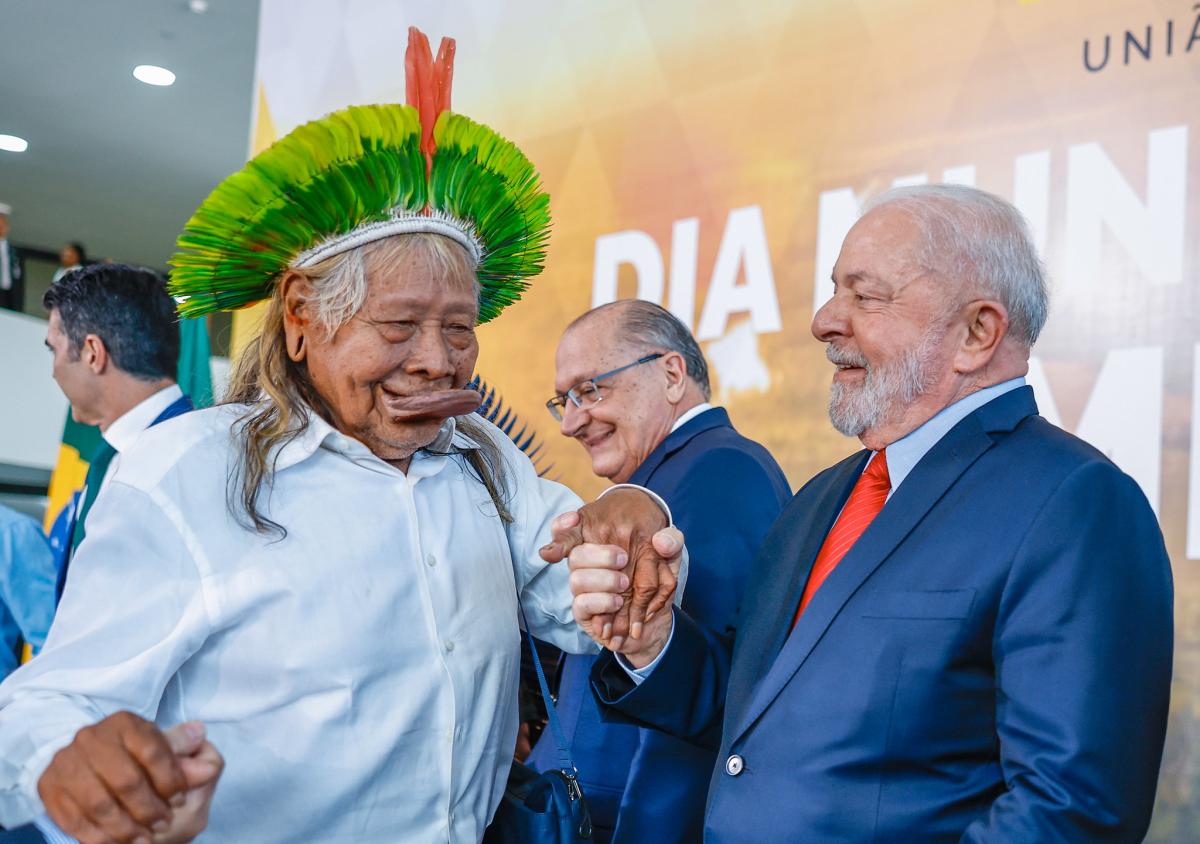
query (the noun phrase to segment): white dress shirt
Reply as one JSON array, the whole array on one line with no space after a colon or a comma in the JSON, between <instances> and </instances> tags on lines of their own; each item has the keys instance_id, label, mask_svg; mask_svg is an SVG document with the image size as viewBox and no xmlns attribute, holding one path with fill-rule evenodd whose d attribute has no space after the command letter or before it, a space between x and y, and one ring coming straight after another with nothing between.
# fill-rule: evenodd
<instances>
[{"instance_id":1,"label":"white dress shirt","mask_svg":"<svg viewBox=\"0 0 1200 844\"><path fill-rule=\"evenodd\" d=\"M192 719L202 721L227 762L202 842L478 842L501 796L516 742L519 657L517 590L534 633L572 653L594 652L595 647L573 621L566 566L545 564L538 555L554 516L581 504L565 486L537 478L533 465L501 432L486 427L506 458L513 523L506 526L462 457L417 453L406 475L314 416L308 430L279 452L274 486L261 497L265 513L289 531L283 540L250 532L233 521L225 505L237 405L189 413L143 434L94 505L63 601L42 654L0 684L0 825L16 825L42 812L36 783L52 757L83 726L125 708L165 726ZM468 445L449 422L438 444Z\"/></svg>"},{"instance_id":2,"label":"white dress shirt","mask_svg":"<svg viewBox=\"0 0 1200 844\"><path fill-rule=\"evenodd\" d=\"M669 432L673 433L686 424L694 418L707 411L713 409L713 405L706 402L701 402L684 413L675 421Z\"/></svg>"},{"instance_id":3,"label":"white dress shirt","mask_svg":"<svg viewBox=\"0 0 1200 844\"><path fill-rule=\"evenodd\" d=\"M183 396L181 388L175 383L148 397L114 421L102 435L106 442L117 452L110 463L102 481L101 489L115 473L120 460L120 455L133 447L140 437L151 425L156 418L172 404Z\"/></svg>"}]
</instances>

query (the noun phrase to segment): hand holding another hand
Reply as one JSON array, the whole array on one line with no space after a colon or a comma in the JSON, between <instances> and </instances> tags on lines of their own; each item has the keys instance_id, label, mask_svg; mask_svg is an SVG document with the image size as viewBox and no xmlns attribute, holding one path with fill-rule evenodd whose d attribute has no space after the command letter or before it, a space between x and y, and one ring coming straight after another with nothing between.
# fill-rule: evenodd
<instances>
[{"instance_id":1,"label":"hand holding another hand","mask_svg":"<svg viewBox=\"0 0 1200 844\"><path fill-rule=\"evenodd\" d=\"M570 554L570 585L573 595L573 614L582 628L603 647L625 656L636 669L651 663L664 649L671 633L673 614L669 606L646 614L644 624L639 624L636 635L631 631L627 637L616 632L612 619L626 604L631 585L628 556L621 547L585 543L574 548ZM656 554L666 561L673 589L678 574L683 546L683 536L676 528L668 528L653 535L653 544Z\"/></svg>"},{"instance_id":2,"label":"hand holding another hand","mask_svg":"<svg viewBox=\"0 0 1200 844\"><path fill-rule=\"evenodd\" d=\"M48 815L64 831L84 844L141 843L175 844L191 840L205 827L212 794L224 764L218 752L206 739L203 725L191 721L162 732L156 725L129 712L119 712L79 731L71 743L58 752L38 782L38 790Z\"/></svg>"},{"instance_id":3,"label":"hand holding another hand","mask_svg":"<svg viewBox=\"0 0 1200 844\"><path fill-rule=\"evenodd\" d=\"M550 563L572 557L572 572L576 569L573 552L584 544L614 547L625 554L623 562L615 565L626 578L613 594L621 596L621 602L606 612L597 612L590 623L595 625L595 634L588 628L589 634L607 648L619 650L627 638L641 639L644 623L669 605L675 593L683 544L682 533L668 526L667 516L655 500L643 490L636 488L616 488L578 511L559 516L553 524L553 541L541 549L541 556ZM579 566L587 566L591 556L584 553Z\"/></svg>"}]
</instances>

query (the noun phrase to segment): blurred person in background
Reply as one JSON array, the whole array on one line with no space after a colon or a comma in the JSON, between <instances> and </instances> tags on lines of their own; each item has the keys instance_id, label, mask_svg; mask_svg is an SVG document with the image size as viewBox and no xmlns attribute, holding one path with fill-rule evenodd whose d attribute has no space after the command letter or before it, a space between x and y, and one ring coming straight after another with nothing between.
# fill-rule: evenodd
<instances>
[{"instance_id":1,"label":"blurred person in background","mask_svg":"<svg viewBox=\"0 0 1200 844\"><path fill-rule=\"evenodd\" d=\"M23 310L24 302L24 260L19 251L15 249L9 239L11 206L0 202L0 307L18 312Z\"/></svg>"},{"instance_id":2,"label":"blurred person in background","mask_svg":"<svg viewBox=\"0 0 1200 844\"><path fill-rule=\"evenodd\" d=\"M181 339L174 302L160 277L150 270L122 264L96 264L67 275L47 290L42 301L49 313L46 346L52 353L52 375L69 401L74 421L100 427L102 441L90 460L84 487L71 517L70 542L58 567L57 592L61 598L72 557L86 535L86 519L97 496L115 471L121 453L131 448L148 428L193 409L175 380Z\"/></svg>"},{"instance_id":3,"label":"blurred person in background","mask_svg":"<svg viewBox=\"0 0 1200 844\"><path fill-rule=\"evenodd\" d=\"M0 680L13 671L20 662L23 643L29 645L35 654L43 644L54 614L56 573L52 554L45 535L35 520L7 506L0 505Z\"/></svg>"},{"instance_id":4,"label":"blurred person in background","mask_svg":"<svg viewBox=\"0 0 1200 844\"><path fill-rule=\"evenodd\" d=\"M63 276L72 271L80 268L88 263L85 249L82 243L75 241L64 245L60 251L60 265L55 271L51 283L59 282Z\"/></svg>"},{"instance_id":5,"label":"blurred person in background","mask_svg":"<svg viewBox=\"0 0 1200 844\"><path fill-rule=\"evenodd\" d=\"M547 403L564 436L577 440L589 455L594 473L613 482L643 485L665 498L686 538L692 563L681 601L687 612L715 634L723 634L732 622L759 544L791 495L786 477L766 448L736 432L725 409L711 405L708 365L695 338L681 321L659 305L639 300L625 300L599 307L577 318L563 333L556 354L556 386L561 392ZM595 656L565 655L557 705L588 800L599 844L663 844L701 841L708 782L716 754L654 730L603 720L588 683ZM528 763L539 769L555 768L556 752L552 736L544 732Z\"/></svg>"}]
</instances>

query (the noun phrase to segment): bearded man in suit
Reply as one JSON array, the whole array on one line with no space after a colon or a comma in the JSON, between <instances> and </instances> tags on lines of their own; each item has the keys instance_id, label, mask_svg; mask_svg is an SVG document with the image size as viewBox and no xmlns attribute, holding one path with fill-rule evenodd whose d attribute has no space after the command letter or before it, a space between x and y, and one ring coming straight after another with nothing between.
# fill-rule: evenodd
<instances>
[{"instance_id":1,"label":"bearded man in suit","mask_svg":"<svg viewBox=\"0 0 1200 844\"><path fill-rule=\"evenodd\" d=\"M1154 514L1138 485L1098 451L1040 417L1026 376L1030 351L1046 319L1048 298L1041 265L1021 214L1000 198L959 185L899 189L884 195L848 234L833 273L834 295L814 317L813 332L836 367L829 413L836 428L866 448L816 476L801 489L763 541L734 632L717 637L679 609L650 618L639 638L605 639L605 621L615 605L614 549L581 545L571 557L575 617L611 652L601 656L592 675L594 693L613 712L720 751L709 788L705 840L713 842L801 840L811 844L898 841L1034 844L1141 841L1149 824L1166 728L1173 648L1171 567Z\"/></svg>"}]
</instances>

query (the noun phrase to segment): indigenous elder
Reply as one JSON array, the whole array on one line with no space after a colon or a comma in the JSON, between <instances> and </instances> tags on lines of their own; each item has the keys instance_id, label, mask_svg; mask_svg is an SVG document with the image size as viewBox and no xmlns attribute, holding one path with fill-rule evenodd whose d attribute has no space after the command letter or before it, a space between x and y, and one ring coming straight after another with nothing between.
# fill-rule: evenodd
<instances>
[{"instance_id":1,"label":"indigenous elder","mask_svg":"<svg viewBox=\"0 0 1200 844\"><path fill-rule=\"evenodd\" d=\"M791 494L785 476L766 448L735 431L725 409L711 405L708 367L700 347L685 325L662 306L641 300L623 300L594 309L577 318L564 332L556 353L556 395L547 405L561 424L562 435L576 439L589 455L594 473L617 483L631 482L647 487L666 499L687 539L692 562L681 606L702 625L720 635L732 624L756 550ZM708 782L715 754L660 732L603 720L587 680L596 657L572 654L564 659L557 705L589 805L598 842L699 842ZM552 767L557 757L553 736L543 733L529 763L538 768Z\"/></svg>"},{"instance_id":2,"label":"indigenous elder","mask_svg":"<svg viewBox=\"0 0 1200 844\"><path fill-rule=\"evenodd\" d=\"M144 840L183 786L157 728L185 720L201 722L227 762L205 838L233 842L477 842L501 797L517 732L518 593L534 633L572 652L592 647L571 616L566 566L548 566L538 552L559 560L568 546L546 547L553 518L580 505L566 488L538 478L530 462L504 435L472 413L481 397L467 388L476 358L475 324L498 313L540 268L549 213L534 170L517 149L485 128L445 111L438 118L401 105L352 108L299 128L217 188L187 226L172 283L189 314L270 297L260 335L241 357L227 405L178 418L148 432L98 497L46 650L0 689L0 824L24 821L42 810L82 840ZM648 545L666 516L646 493L622 489L571 517L591 535L621 536L640 584L643 568L662 566L667 595L675 585ZM424 36L409 36L424 79L450 68L432 62ZM679 547L673 530L660 548Z\"/></svg>"},{"instance_id":3,"label":"indigenous elder","mask_svg":"<svg viewBox=\"0 0 1200 844\"><path fill-rule=\"evenodd\" d=\"M923 186L888 193L851 229L833 271L834 295L815 315L812 328L836 368L829 410L835 429L858 438L866 448L816 476L794 497L762 544L733 635L716 637L680 610L657 615L620 649L643 676L632 675L609 654L601 655L592 679L599 699L628 716L720 751L707 799L706 842L1038 844L1141 841L1149 825L1167 721L1173 645L1171 568L1156 519L1140 487L1097 450L1042 419L1023 375L1048 309L1043 272L1024 222L1011 204L970 187ZM580 547L572 555L577 618L596 633L590 612L611 610L604 549Z\"/></svg>"}]
</instances>

